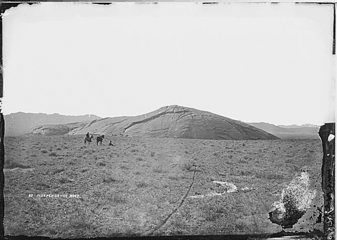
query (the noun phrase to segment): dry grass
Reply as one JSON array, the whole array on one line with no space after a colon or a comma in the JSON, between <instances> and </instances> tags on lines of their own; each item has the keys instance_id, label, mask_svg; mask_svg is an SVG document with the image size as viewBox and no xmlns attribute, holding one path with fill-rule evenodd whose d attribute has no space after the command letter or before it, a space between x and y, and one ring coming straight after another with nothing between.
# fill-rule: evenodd
<instances>
[{"instance_id":1,"label":"dry grass","mask_svg":"<svg viewBox=\"0 0 337 240\"><path fill-rule=\"evenodd\" d=\"M317 196L321 196L320 181L321 144L319 140L255 141L227 141L117 137L113 137L114 147L90 145L83 145L83 136L61 136L51 137L36 136L32 137L5 137L6 168L5 177L5 235L47 236L53 238L64 238L140 236L158 227L151 235L172 235L260 233L271 233L281 231L280 227L270 222L267 214L273 202L277 200L282 189L297 174L303 166L308 166L312 178L313 186L318 192ZM196 194L205 194L217 188L211 180L227 181L235 184L238 188L247 187L257 189L249 192L229 193L219 196L200 198L189 198ZM322 226L301 221L295 230L300 230L304 225L311 229ZM37 194L59 194L59 197L38 197ZM174 211L165 224L160 224ZM317 198L314 203L319 206L321 199Z\"/></svg>"}]
</instances>

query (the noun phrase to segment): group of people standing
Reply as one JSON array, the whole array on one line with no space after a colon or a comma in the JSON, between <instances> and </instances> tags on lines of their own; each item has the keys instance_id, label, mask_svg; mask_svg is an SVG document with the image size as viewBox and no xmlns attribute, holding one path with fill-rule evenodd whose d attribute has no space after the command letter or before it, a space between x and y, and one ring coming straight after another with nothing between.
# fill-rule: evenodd
<instances>
[{"instance_id":1,"label":"group of people standing","mask_svg":"<svg viewBox=\"0 0 337 240\"><path fill-rule=\"evenodd\" d=\"M86 136L84 140L84 143L85 145L87 141L90 145L91 140L92 142L93 135L90 136L89 131L86 135ZM97 141L97 145L99 145L99 143L102 145L104 137L104 135L99 135L99 137L98 135L96 139ZM114 145L110 139L110 141L108 145L110 146L114 146Z\"/></svg>"}]
</instances>

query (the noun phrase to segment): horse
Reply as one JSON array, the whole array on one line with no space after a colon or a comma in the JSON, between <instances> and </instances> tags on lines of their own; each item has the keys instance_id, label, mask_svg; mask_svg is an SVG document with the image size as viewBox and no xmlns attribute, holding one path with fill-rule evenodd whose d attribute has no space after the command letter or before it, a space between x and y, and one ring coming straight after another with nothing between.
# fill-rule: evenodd
<instances>
[{"instance_id":1,"label":"horse","mask_svg":"<svg viewBox=\"0 0 337 240\"><path fill-rule=\"evenodd\" d=\"M89 145L91 141L92 142L93 135L89 136L91 137L86 136L84 140L84 144L86 144L88 142Z\"/></svg>"},{"instance_id":2,"label":"horse","mask_svg":"<svg viewBox=\"0 0 337 240\"><path fill-rule=\"evenodd\" d=\"M102 136L98 136L97 139L97 146L100 142L101 144L101 146L104 138L104 135L100 135Z\"/></svg>"}]
</instances>

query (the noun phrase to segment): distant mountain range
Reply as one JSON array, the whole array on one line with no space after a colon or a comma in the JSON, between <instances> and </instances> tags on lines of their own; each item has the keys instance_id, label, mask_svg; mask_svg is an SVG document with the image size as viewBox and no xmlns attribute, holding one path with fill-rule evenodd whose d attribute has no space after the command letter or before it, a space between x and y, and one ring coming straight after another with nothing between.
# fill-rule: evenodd
<instances>
[{"instance_id":1,"label":"distant mountain range","mask_svg":"<svg viewBox=\"0 0 337 240\"><path fill-rule=\"evenodd\" d=\"M72 116L68 116L57 114L32 113L28 113L18 112L19 113L14 113L4 116L5 122L5 136L17 136L29 133L36 127L39 126L55 124L63 124L79 122L89 122L96 119L99 119L100 117L93 115Z\"/></svg>"},{"instance_id":2,"label":"distant mountain range","mask_svg":"<svg viewBox=\"0 0 337 240\"><path fill-rule=\"evenodd\" d=\"M296 125L288 125L290 126L281 125L277 126L272 124L261 122L257 123L248 123L248 124L263 130L276 136L282 139L320 139L318 133L319 130L319 126L314 125L310 124L305 124L300 126Z\"/></svg>"},{"instance_id":3,"label":"distant mountain range","mask_svg":"<svg viewBox=\"0 0 337 240\"><path fill-rule=\"evenodd\" d=\"M272 124L262 122L256 123L245 123L228 118L208 112L190 108L174 105L164 107L149 113L132 117L121 117L101 118L95 115L67 116L58 114L28 113L21 112L5 115L5 136L17 136L29 133L46 135L83 134L87 132L101 134L120 134L132 136L146 136L169 137L220 139L275 139L275 136L282 139L296 138L299 139L319 139L318 133L319 127L311 124L297 125L281 125L277 126Z\"/></svg>"},{"instance_id":4,"label":"distant mountain range","mask_svg":"<svg viewBox=\"0 0 337 240\"><path fill-rule=\"evenodd\" d=\"M291 124L293 125L277 125L278 127L287 128L302 128L307 127L313 128L317 128L321 127L316 125L310 124L297 125Z\"/></svg>"}]
</instances>

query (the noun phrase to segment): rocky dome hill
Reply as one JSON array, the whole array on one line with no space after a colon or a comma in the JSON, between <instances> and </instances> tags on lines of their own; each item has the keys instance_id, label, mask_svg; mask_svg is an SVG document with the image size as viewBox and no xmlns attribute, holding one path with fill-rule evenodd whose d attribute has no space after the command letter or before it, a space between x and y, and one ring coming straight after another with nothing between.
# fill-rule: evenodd
<instances>
[{"instance_id":1,"label":"rocky dome hill","mask_svg":"<svg viewBox=\"0 0 337 240\"><path fill-rule=\"evenodd\" d=\"M269 139L278 139L276 136L242 122L204 111L175 105L163 107L150 113L132 117L113 117L94 120L84 126L79 127L72 130L67 134L71 135L86 134L88 131L90 134L121 135L150 137L200 139L246 140Z\"/></svg>"}]
</instances>

